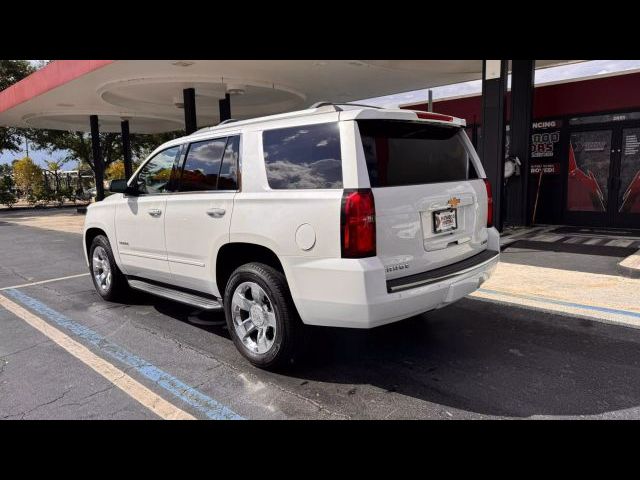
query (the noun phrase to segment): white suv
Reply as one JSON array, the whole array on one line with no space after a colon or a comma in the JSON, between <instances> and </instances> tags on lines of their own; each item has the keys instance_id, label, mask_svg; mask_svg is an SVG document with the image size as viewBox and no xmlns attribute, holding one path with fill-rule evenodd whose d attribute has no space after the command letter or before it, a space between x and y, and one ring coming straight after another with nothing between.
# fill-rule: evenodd
<instances>
[{"instance_id":1,"label":"white suv","mask_svg":"<svg viewBox=\"0 0 640 480\"><path fill-rule=\"evenodd\" d=\"M499 234L492 226L492 196L481 163L464 130L464 120L436 113L323 103L306 110L242 121L230 121L160 145L129 180L113 180L109 190L118 193L88 207L84 230L85 254L97 292L106 300L115 300L131 287L205 309L224 309L229 331L238 349L252 363L263 368L275 368L291 362L300 350L305 325L372 328L445 306L476 290L490 275L499 261Z\"/></svg>"}]
</instances>

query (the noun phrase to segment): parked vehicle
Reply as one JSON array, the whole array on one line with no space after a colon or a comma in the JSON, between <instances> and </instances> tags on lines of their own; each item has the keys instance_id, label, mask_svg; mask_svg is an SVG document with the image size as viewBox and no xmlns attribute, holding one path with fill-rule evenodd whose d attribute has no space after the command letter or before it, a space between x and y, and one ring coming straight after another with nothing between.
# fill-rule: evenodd
<instances>
[{"instance_id":1,"label":"parked vehicle","mask_svg":"<svg viewBox=\"0 0 640 480\"><path fill-rule=\"evenodd\" d=\"M492 226L492 195L484 170L463 128L464 120L440 114L352 105L320 104L306 110L248 120L227 122L169 142L156 149L129 180L113 180L109 189L115 194L88 207L84 230L85 254L97 292L106 300L117 300L129 287L209 310L223 309L234 344L251 363L263 368L276 368L289 363L300 352L306 325L369 328L401 320L452 303L477 289L490 276L499 259L499 234Z\"/></svg>"}]
</instances>

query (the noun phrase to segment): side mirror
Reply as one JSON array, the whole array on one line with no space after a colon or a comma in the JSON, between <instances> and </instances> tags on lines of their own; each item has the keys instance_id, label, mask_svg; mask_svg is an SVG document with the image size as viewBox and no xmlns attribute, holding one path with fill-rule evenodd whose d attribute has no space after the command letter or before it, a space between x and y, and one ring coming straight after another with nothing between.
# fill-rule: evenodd
<instances>
[{"instance_id":1,"label":"side mirror","mask_svg":"<svg viewBox=\"0 0 640 480\"><path fill-rule=\"evenodd\" d=\"M111 181L109 187L109 191L113 193L123 193L131 195L136 195L138 190L134 187L128 187L126 179L117 179Z\"/></svg>"}]
</instances>

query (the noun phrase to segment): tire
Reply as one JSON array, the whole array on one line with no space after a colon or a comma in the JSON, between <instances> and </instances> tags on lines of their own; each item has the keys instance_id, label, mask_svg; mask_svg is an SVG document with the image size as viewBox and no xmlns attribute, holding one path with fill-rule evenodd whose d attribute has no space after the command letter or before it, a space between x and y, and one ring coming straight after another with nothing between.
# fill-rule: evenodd
<instances>
[{"instance_id":1,"label":"tire","mask_svg":"<svg viewBox=\"0 0 640 480\"><path fill-rule=\"evenodd\" d=\"M228 329L236 347L245 358L256 367L268 370L277 370L293 365L306 340L305 329L295 308L284 274L269 266L258 262L242 265L233 272L226 285L223 302ZM261 288L267 299L259 295L255 299L254 284ZM245 300L239 302L233 298L237 293Z\"/></svg>"},{"instance_id":2,"label":"tire","mask_svg":"<svg viewBox=\"0 0 640 480\"><path fill-rule=\"evenodd\" d=\"M115 261L110 244L106 236L102 235L98 235L93 240L89 252L89 268L94 286L99 295L105 300L110 301L118 301L124 299L129 289L127 280L118 267ZM99 281L96 275L106 273L110 273L110 280L107 281L103 280ZM102 278L107 278L108 276L101 275ZM95 256L98 261L93 261Z\"/></svg>"}]
</instances>

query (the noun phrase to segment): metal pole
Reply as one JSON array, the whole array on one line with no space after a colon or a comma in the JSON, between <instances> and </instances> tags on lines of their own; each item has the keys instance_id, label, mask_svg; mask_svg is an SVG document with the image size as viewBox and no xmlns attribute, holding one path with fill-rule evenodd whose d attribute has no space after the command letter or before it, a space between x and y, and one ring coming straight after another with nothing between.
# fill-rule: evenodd
<instances>
[{"instance_id":1,"label":"metal pole","mask_svg":"<svg viewBox=\"0 0 640 480\"><path fill-rule=\"evenodd\" d=\"M433 96L431 88L429 91L428 89L428 110L429 112L433 112Z\"/></svg>"},{"instance_id":2,"label":"metal pole","mask_svg":"<svg viewBox=\"0 0 640 480\"><path fill-rule=\"evenodd\" d=\"M196 114L195 93L195 88L188 88L183 90L184 113L185 115L185 126L186 134L189 135L197 130L197 118Z\"/></svg>"},{"instance_id":3,"label":"metal pole","mask_svg":"<svg viewBox=\"0 0 640 480\"><path fill-rule=\"evenodd\" d=\"M96 115L90 115L91 136L92 150L95 174L96 186L96 201L100 201L104 199L104 165L101 153L99 133L98 116Z\"/></svg>"},{"instance_id":4,"label":"metal pole","mask_svg":"<svg viewBox=\"0 0 640 480\"><path fill-rule=\"evenodd\" d=\"M121 123L121 128L124 166L125 174L126 179L128 179L133 175L132 166L132 154L131 149L130 138L129 121L124 119Z\"/></svg>"}]
</instances>

